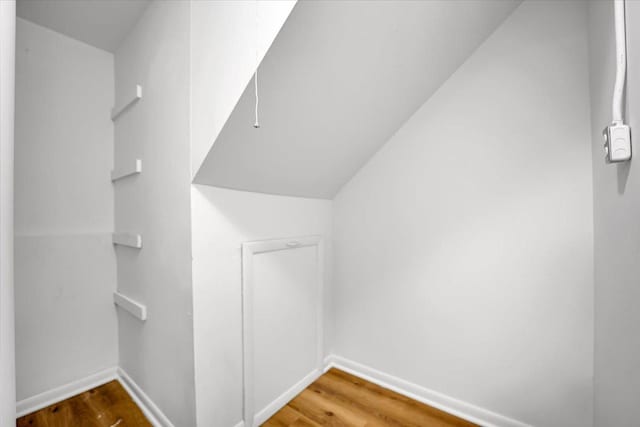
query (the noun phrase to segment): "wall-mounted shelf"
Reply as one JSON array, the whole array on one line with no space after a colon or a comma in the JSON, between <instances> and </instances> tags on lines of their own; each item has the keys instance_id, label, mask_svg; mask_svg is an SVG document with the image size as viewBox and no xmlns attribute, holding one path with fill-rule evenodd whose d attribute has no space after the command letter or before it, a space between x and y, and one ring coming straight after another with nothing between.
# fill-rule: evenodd
<instances>
[{"instance_id":1,"label":"wall-mounted shelf","mask_svg":"<svg viewBox=\"0 0 640 427\"><path fill-rule=\"evenodd\" d=\"M114 121L124 112L128 109L134 104L142 98L142 89L141 85L135 85L135 92L131 94L131 97L119 106L112 109L111 116L112 121Z\"/></svg>"},{"instance_id":2,"label":"wall-mounted shelf","mask_svg":"<svg viewBox=\"0 0 640 427\"><path fill-rule=\"evenodd\" d=\"M146 306L118 292L114 292L113 297L115 304L125 310L138 319L142 321L145 321L147 317L147 311Z\"/></svg>"},{"instance_id":3,"label":"wall-mounted shelf","mask_svg":"<svg viewBox=\"0 0 640 427\"><path fill-rule=\"evenodd\" d=\"M113 244L131 247L134 248L142 248L142 236L139 234L123 232L119 232L117 233L113 233L112 238Z\"/></svg>"},{"instance_id":4,"label":"wall-mounted shelf","mask_svg":"<svg viewBox=\"0 0 640 427\"><path fill-rule=\"evenodd\" d=\"M136 159L133 163L118 167L115 168L111 173L111 181L113 182L131 175L137 174L141 173L142 169L142 160Z\"/></svg>"}]
</instances>

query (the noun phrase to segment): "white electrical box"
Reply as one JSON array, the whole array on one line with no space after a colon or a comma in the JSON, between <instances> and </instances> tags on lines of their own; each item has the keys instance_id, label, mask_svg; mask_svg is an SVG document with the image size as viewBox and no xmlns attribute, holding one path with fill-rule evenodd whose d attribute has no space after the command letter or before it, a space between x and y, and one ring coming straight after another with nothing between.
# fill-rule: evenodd
<instances>
[{"instance_id":1,"label":"white electrical box","mask_svg":"<svg viewBox=\"0 0 640 427\"><path fill-rule=\"evenodd\" d=\"M603 130L605 155L607 163L623 162L631 159L631 139L630 128L628 125L620 124L612 124Z\"/></svg>"}]
</instances>

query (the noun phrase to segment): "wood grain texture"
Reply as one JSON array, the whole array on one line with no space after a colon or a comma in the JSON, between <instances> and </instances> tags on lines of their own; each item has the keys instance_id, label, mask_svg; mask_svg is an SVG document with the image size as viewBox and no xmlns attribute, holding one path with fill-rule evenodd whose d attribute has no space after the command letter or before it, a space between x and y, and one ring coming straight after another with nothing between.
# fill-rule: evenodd
<instances>
[{"instance_id":1,"label":"wood grain texture","mask_svg":"<svg viewBox=\"0 0 640 427\"><path fill-rule=\"evenodd\" d=\"M325 426L340 427L467 427L476 425L440 410L421 403L337 369L331 369L298 395L283 408L262 425L268 427L314 427Z\"/></svg>"},{"instance_id":2,"label":"wood grain texture","mask_svg":"<svg viewBox=\"0 0 640 427\"><path fill-rule=\"evenodd\" d=\"M152 426L119 382L115 380L108 383L22 417L17 420L17 427L148 427Z\"/></svg>"}]
</instances>

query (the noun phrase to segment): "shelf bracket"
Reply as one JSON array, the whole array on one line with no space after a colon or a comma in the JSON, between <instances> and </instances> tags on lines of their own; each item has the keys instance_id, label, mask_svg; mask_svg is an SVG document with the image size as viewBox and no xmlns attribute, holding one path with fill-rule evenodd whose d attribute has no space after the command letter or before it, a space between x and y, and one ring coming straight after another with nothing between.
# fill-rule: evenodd
<instances>
[{"instance_id":1,"label":"shelf bracket","mask_svg":"<svg viewBox=\"0 0 640 427\"><path fill-rule=\"evenodd\" d=\"M147 317L147 311L146 306L124 295L119 292L114 292L113 296L114 304L123 309L141 321L145 321Z\"/></svg>"},{"instance_id":2,"label":"shelf bracket","mask_svg":"<svg viewBox=\"0 0 640 427\"><path fill-rule=\"evenodd\" d=\"M113 244L118 245L126 246L139 249L142 248L142 236L139 234L123 232L116 232L118 233L113 233L112 238Z\"/></svg>"},{"instance_id":3,"label":"shelf bracket","mask_svg":"<svg viewBox=\"0 0 640 427\"><path fill-rule=\"evenodd\" d=\"M120 179L133 175L141 173L142 169L142 159L136 159L134 163L127 165L123 167L115 168L111 173L111 181L114 182Z\"/></svg>"},{"instance_id":4,"label":"shelf bracket","mask_svg":"<svg viewBox=\"0 0 640 427\"><path fill-rule=\"evenodd\" d=\"M112 109L111 114L111 120L116 121L119 116L127 110L138 101L142 98L142 85L136 85L135 92L131 98L127 101L121 105Z\"/></svg>"}]
</instances>

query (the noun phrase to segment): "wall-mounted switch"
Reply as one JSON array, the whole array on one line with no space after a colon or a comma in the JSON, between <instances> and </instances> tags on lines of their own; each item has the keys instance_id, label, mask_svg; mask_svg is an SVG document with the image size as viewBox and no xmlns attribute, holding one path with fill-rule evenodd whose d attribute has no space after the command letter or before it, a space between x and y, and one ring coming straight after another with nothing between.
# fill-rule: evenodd
<instances>
[{"instance_id":1,"label":"wall-mounted switch","mask_svg":"<svg viewBox=\"0 0 640 427\"><path fill-rule=\"evenodd\" d=\"M608 163L624 162L630 160L632 155L631 148L631 139L630 128L628 125L620 124L610 124L603 131L605 156Z\"/></svg>"}]
</instances>

